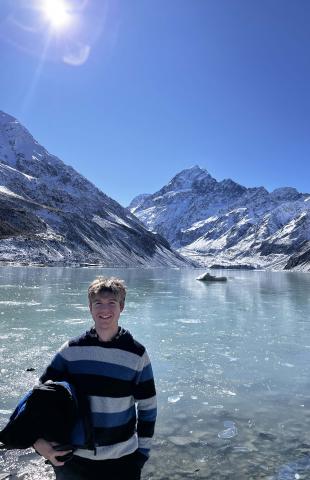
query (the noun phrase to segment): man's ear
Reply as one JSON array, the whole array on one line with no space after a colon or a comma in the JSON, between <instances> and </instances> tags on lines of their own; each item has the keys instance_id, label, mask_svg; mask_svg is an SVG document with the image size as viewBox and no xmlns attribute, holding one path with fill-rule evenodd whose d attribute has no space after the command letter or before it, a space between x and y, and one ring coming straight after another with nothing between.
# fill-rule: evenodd
<instances>
[{"instance_id":1,"label":"man's ear","mask_svg":"<svg viewBox=\"0 0 310 480\"><path fill-rule=\"evenodd\" d=\"M125 302L120 302L120 311L122 312L123 311L125 306Z\"/></svg>"}]
</instances>

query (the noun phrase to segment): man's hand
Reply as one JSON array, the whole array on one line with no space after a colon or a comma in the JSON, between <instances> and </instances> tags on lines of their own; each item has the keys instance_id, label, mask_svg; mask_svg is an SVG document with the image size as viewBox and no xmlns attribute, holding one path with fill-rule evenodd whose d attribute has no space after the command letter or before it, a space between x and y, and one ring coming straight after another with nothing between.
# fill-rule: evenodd
<instances>
[{"instance_id":1,"label":"man's hand","mask_svg":"<svg viewBox=\"0 0 310 480\"><path fill-rule=\"evenodd\" d=\"M56 459L56 457L59 457L67 454L73 451L71 450L63 450L65 451L56 450L54 447L58 445L56 442L49 442L42 438L39 438L34 444L33 446L36 451L41 455L48 460L55 466L63 466L65 462L62 462Z\"/></svg>"}]
</instances>

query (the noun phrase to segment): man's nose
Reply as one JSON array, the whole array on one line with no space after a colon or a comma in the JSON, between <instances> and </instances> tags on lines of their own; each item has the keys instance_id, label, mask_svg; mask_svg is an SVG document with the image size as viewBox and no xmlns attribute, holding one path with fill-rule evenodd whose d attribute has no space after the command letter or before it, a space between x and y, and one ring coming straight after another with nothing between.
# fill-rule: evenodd
<instances>
[{"instance_id":1,"label":"man's nose","mask_svg":"<svg viewBox=\"0 0 310 480\"><path fill-rule=\"evenodd\" d=\"M109 305L107 304L100 304L100 307L98 307L102 310L104 310L109 309Z\"/></svg>"}]
</instances>

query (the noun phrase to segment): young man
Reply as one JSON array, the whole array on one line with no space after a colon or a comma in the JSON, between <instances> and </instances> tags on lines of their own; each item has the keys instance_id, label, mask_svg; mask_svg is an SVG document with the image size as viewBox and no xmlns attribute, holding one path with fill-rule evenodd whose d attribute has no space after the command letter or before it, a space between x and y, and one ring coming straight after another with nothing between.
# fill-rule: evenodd
<instances>
[{"instance_id":1,"label":"young man","mask_svg":"<svg viewBox=\"0 0 310 480\"><path fill-rule=\"evenodd\" d=\"M48 380L59 381L64 380L73 385L81 397L87 399L92 427L91 442L76 449L72 458L66 462L58 461L60 457L70 452L70 450L55 451L55 445L40 438L34 444L35 450L49 460L54 467L57 480L89 480L93 479L118 480L140 480L141 469L148 457L156 419L156 393L151 365L145 347L136 341L129 332L118 325L119 317L124 308L126 292L122 279L98 277L90 285L88 291L89 307L95 326L79 337L71 340L64 345L56 355L40 379L41 383Z\"/></svg>"}]
</instances>

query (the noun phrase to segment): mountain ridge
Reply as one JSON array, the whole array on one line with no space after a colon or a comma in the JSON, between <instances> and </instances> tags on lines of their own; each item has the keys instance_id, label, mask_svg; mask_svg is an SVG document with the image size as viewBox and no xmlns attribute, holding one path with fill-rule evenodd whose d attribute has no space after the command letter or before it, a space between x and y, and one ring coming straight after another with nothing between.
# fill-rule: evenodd
<instances>
[{"instance_id":1,"label":"mountain ridge","mask_svg":"<svg viewBox=\"0 0 310 480\"><path fill-rule=\"evenodd\" d=\"M58 158L50 153L34 139L28 130L13 117L0 111L0 214L1 218L0 239L0 263L44 264L99 264L105 266L188 266L192 264L172 249L167 241L159 235L148 232L140 221L126 209L102 192L88 180Z\"/></svg>"},{"instance_id":2,"label":"mountain ridge","mask_svg":"<svg viewBox=\"0 0 310 480\"><path fill-rule=\"evenodd\" d=\"M224 266L239 265L243 264L255 268L267 268L284 269L294 264L294 268L309 270L310 266L297 261L299 253L305 260L307 256L304 251L306 243L310 240L310 194L301 193L292 187L282 187L269 192L263 187L245 187L229 179L218 181L213 178L206 169L195 166L178 173L164 186L156 192L138 200L134 198L128 208L143 222L150 231L157 232L167 238L170 244L182 254L195 259L203 266L211 266L215 264ZM288 263L293 254L296 262ZM180 189L180 177L184 183Z\"/></svg>"}]
</instances>

